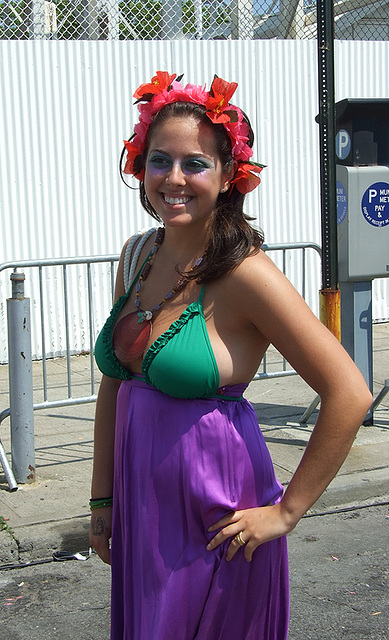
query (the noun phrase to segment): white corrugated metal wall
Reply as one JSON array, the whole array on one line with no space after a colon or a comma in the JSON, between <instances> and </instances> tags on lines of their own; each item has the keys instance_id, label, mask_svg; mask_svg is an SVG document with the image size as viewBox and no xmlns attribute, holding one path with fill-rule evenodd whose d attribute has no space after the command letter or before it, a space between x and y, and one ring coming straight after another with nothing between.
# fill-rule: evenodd
<instances>
[{"instance_id":1,"label":"white corrugated metal wall","mask_svg":"<svg viewBox=\"0 0 389 640\"><path fill-rule=\"evenodd\" d=\"M46 41L0 41L0 93L2 108L0 123L0 262L22 259L118 253L125 239L136 230L149 226L151 221L139 206L137 192L126 189L119 179L117 166L123 138L132 132L135 114L132 96L134 89L160 69L184 73L184 81L209 84L215 73L240 85L233 99L249 114L256 136L254 159L267 165L260 188L248 196L246 209L264 230L267 242L320 241L318 128L314 118L318 110L316 41L284 40L223 41ZM389 42L336 41L336 100L348 97L387 97L389 93ZM374 319L388 319L388 279L374 282ZM53 310L49 353L61 351L62 332ZM314 272L308 298L315 311L320 277L312 263ZM10 294L8 275L0 281L1 320L4 328L4 301ZM75 351L84 349L83 338L76 321L71 327ZM2 331L0 346L0 363L6 359L6 337ZM76 281L73 290L75 307L82 305L79 285ZM40 353L39 331L35 328L33 354ZM51 287L51 295L56 296L56 287Z\"/></svg>"}]
</instances>

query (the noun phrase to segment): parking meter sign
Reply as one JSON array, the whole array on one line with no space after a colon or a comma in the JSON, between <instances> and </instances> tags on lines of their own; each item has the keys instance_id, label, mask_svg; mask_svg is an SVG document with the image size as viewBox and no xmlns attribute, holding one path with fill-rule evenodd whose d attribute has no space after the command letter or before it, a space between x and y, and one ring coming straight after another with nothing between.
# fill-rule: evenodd
<instances>
[{"instance_id":1,"label":"parking meter sign","mask_svg":"<svg viewBox=\"0 0 389 640\"><path fill-rule=\"evenodd\" d=\"M349 156L351 149L351 138L349 134L345 129L341 129L336 135L335 144L336 153L337 157L341 160L345 160Z\"/></svg>"},{"instance_id":2,"label":"parking meter sign","mask_svg":"<svg viewBox=\"0 0 389 640\"><path fill-rule=\"evenodd\" d=\"M376 227L383 227L389 225L389 183L383 182L376 182L367 188L363 195L361 205L363 215L369 224Z\"/></svg>"}]
</instances>

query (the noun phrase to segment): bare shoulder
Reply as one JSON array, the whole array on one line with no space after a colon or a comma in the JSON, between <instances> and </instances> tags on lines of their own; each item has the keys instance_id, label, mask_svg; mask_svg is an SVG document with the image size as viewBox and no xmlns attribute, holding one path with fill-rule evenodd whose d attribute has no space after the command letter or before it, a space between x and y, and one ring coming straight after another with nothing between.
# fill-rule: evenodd
<instances>
[{"instance_id":1,"label":"bare shoulder","mask_svg":"<svg viewBox=\"0 0 389 640\"><path fill-rule=\"evenodd\" d=\"M258 253L249 255L226 279L229 287L234 290L234 294L239 298L244 296L251 305L261 304L266 300L270 303L276 304L279 299L282 304L282 295L288 295L297 296L299 295L289 281L264 251L260 250Z\"/></svg>"},{"instance_id":2,"label":"bare shoulder","mask_svg":"<svg viewBox=\"0 0 389 640\"><path fill-rule=\"evenodd\" d=\"M284 347L283 341L290 341L301 325L313 327L320 331L322 326L303 299L290 282L267 255L262 251L249 256L236 268L224 277L218 288L218 292L224 303L229 305L229 313L232 318L237 318L241 326L254 326L266 340L272 343L281 351Z\"/></svg>"},{"instance_id":3,"label":"bare shoulder","mask_svg":"<svg viewBox=\"0 0 389 640\"><path fill-rule=\"evenodd\" d=\"M228 287L232 289L230 293L232 298L240 308L244 309L248 320L252 322L263 335L273 342L279 338L277 329L283 328L283 334L296 331L296 326L303 324L318 329L321 324L291 283L287 278L264 252L262 251L248 257L230 274Z\"/></svg>"}]
</instances>

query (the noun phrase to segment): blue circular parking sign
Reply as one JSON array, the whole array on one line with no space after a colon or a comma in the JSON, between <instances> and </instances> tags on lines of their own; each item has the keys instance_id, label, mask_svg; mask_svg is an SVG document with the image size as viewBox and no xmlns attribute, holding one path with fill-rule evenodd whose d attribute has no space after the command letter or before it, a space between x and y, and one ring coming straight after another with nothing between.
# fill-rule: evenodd
<instances>
[{"instance_id":1,"label":"blue circular parking sign","mask_svg":"<svg viewBox=\"0 0 389 640\"><path fill-rule=\"evenodd\" d=\"M348 206L348 202L347 193L343 185L340 181L336 181L337 203L337 222L338 226L344 219L346 215Z\"/></svg>"},{"instance_id":2,"label":"blue circular parking sign","mask_svg":"<svg viewBox=\"0 0 389 640\"><path fill-rule=\"evenodd\" d=\"M376 227L383 227L389 225L389 184L385 182L378 182L373 184L367 189L363 195L361 205L363 215L368 223Z\"/></svg>"}]
</instances>

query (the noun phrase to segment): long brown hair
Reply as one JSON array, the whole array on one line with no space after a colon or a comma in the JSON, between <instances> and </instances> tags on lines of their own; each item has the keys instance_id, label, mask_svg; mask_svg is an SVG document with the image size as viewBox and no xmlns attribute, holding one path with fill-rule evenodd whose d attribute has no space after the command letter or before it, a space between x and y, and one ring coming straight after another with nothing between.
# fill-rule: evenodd
<instances>
[{"instance_id":1,"label":"long brown hair","mask_svg":"<svg viewBox=\"0 0 389 640\"><path fill-rule=\"evenodd\" d=\"M263 231L254 229L248 222L253 219L246 215L243 210L245 195L241 193L233 186L225 193L220 193L217 199L211 222L206 253L201 264L189 273L182 273L187 277L201 283L219 278L238 266L250 253L258 253L264 241ZM142 162L144 167L146 159L151 136L156 127L171 117L192 117L210 129L215 137L217 151L224 171L231 169L234 161L231 151L231 143L225 128L220 124L212 124L208 117L204 106L186 102L175 102L164 106L155 116L149 128ZM140 201L145 210L158 222L163 222L148 200L143 181L140 185ZM248 144L251 148L255 139L248 117L244 114L250 132ZM122 174L122 163L119 168Z\"/></svg>"}]
</instances>

